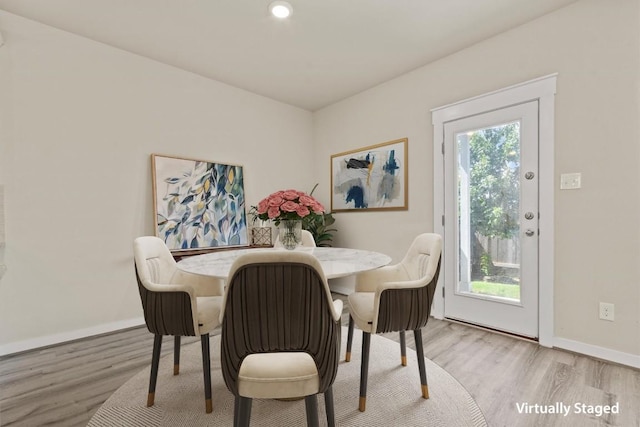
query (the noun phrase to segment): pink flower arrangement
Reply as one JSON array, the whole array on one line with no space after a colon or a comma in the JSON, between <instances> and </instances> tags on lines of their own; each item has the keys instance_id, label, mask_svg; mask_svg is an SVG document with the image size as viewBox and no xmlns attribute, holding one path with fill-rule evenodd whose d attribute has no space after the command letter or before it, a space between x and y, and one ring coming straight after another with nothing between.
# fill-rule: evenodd
<instances>
[{"instance_id":1,"label":"pink flower arrangement","mask_svg":"<svg viewBox=\"0 0 640 427\"><path fill-rule=\"evenodd\" d=\"M274 192L259 202L257 208L257 215L260 220L271 220L275 221L276 225L283 220L299 220L313 213L318 214L322 214L325 210L322 204L313 197L303 192L292 189Z\"/></svg>"}]
</instances>

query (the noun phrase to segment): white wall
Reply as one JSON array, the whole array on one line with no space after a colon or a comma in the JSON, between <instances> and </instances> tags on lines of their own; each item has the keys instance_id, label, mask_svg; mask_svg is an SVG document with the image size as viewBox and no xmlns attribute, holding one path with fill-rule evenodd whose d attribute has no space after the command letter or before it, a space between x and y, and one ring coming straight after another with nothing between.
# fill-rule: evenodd
<instances>
[{"instance_id":1,"label":"white wall","mask_svg":"<svg viewBox=\"0 0 640 427\"><path fill-rule=\"evenodd\" d=\"M399 260L415 233L432 229L432 133L430 109L554 72L559 72L556 102L556 182L561 172L583 172L582 190L556 192L555 332L559 339L640 356L640 228L636 219L640 206L639 56L640 52L639 1L585 0L312 114L216 82L0 11L0 27L6 42L0 49L0 184L5 184L7 274L0 280L0 354L140 322L141 311L131 260L131 242L136 235L153 234L150 159L152 152L244 164L248 203L253 204L270 191L286 187L308 189L320 182L315 194L329 205L329 155L407 136L409 140L409 210L405 212L338 213L336 244L382 251ZM616 321L612 323L596 319L599 300L616 304ZM316 169L297 161L303 152L312 152Z\"/></svg>"},{"instance_id":2,"label":"white wall","mask_svg":"<svg viewBox=\"0 0 640 427\"><path fill-rule=\"evenodd\" d=\"M639 87L640 65L640 2L636 0L615 0L615 7L607 0L583 0L549 15L470 47L458 53L314 113L315 154L324 188L329 186L328 158L331 154L404 137L409 138L409 210L405 212L338 213L336 224L339 229L338 243L383 251L399 261L413 237L419 232L432 230L433 219L432 132L430 109L556 72L559 72L556 101L555 161L557 189L561 172L582 172L583 189L575 191L555 191L555 332L559 343L584 343L592 349L606 349L626 355L640 355L640 231L637 219L640 208L640 106ZM598 320L598 301L615 303L615 323ZM639 358L631 356L632 363L640 365Z\"/></svg>"},{"instance_id":3,"label":"white wall","mask_svg":"<svg viewBox=\"0 0 640 427\"><path fill-rule=\"evenodd\" d=\"M150 156L151 152L244 165L246 194L249 206L274 190L293 187L309 191L316 181L311 168L299 161L299 153L312 150L312 117L311 113L204 78L0 11L0 27L6 43L0 49L0 183L5 186L7 272L0 282L0 354L139 323L142 313L132 262L132 242L136 236L154 233L153 222Z\"/></svg>"}]
</instances>

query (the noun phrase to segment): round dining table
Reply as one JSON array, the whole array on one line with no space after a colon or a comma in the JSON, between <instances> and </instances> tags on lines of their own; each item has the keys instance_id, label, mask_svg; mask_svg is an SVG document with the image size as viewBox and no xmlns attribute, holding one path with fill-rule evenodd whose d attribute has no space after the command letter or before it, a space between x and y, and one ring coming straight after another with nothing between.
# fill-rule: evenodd
<instances>
[{"instance_id":1,"label":"round dining table","mask_svg":"<svg viewBox=\"0 0 640 427\"><path fill-rule=\"evenodd\" d=\"M353 275L363 271L372 270L391 263L391 258L385 254L364 250L345 248L321 247L300 247L293 250L311 253L319 260L327 279L333 279ZM184 258L177 263L179 269L186 272L226 279L233 263L240 255L255 251L289 251L282 248L243 248L231 250L225 250Z\"/></svg>"}]
</instances>

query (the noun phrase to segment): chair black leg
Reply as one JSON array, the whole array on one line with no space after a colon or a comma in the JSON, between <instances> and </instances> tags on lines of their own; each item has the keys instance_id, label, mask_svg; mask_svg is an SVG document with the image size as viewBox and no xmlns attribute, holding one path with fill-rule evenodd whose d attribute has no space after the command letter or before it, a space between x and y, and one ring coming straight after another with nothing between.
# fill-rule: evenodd
<instances>
[{"instance_id":1,"label":"chair black leg","mask_svg":"<svg viewBox=\"0 0 640 427\"><path fill-rule=\"evenodd\" d=\"M173 373L174 375L178 375L179 373L180 357L180 351L181 337L179 336L175 336L174 339L174 364Z\"/></svg>"},{"instance_id":2,"label":"chair black leg","mask_svg":"<svg viewBox=\"0 0 640 427\"><path fill-rule=\"evenodd\" d=\"M317 399L315 394L305 397L305 402L307 421L307 427L319 427L318 412L317 403Z\"/></svg>"},{"instance_id":3,"label":"chair black leg","mask_svg":"<svg viewBox=\"0 0 640 427\"><path fill-rule=\"evenodd\" d=\"M349 362L351 358L351 353L353 337L354 323L354 321L351 315L349 316L348 331L347 342L346 351L345 362Z\"/></svg>"},{"instance_id":4,"label":"chair black leg","mask_svg":"<svg viewBox=\"0 0 640 427\"><path fill-rule=\"evenodd\" d=\"M233 426L236 427L240 424L238 422L239 412L239 402L240 398L239 396L235 396L234 401L234 411Z\"/></svg>"},{"instance_id":5,"label":"chair black leg","mask_svg":"<svg viewBox=\"0 0 640 427\"><path fill-rule=\"evenodd\" d=\"M154 340L152 359L151 372L150 377L148 398L147 403L147 407L150 407L154 405L155 391L160 357L162 341L163 336L155 333Z\"/></svg>"},{"instance_id":6,"label":"chair black leg","mask_svg":"<svg viewBox=\"0 0 640 427\"><path fill-rule=\"evenodd\" d=\"M405 331L400 331L399 334L400 341L401 355L401 362L402 366L407 366L406 349Z\"/></svg>"},{"instance_id":7,"label":"chair black leg","mask_svg":"<svg viewBox=\"0 0 640 427\"><path fill-rule=\"evenodd\" d=\"M202 359L203 363L204 383L206 413L212 413L212 397L211 378L210 355L210 347L209 334L201 335Z\"/></svg>"},{"instance_id":8,"label":"chair black leg","mask_svg":"<svg viewBox=\"0 0 640 427\"><path fill-rule=\"evenodd\" d=\"M366 402L367 384L368 370L370 347L370 340L371 334L363 331L362 342L361 368L360 387L359 410L363 413L366 409Z\"/></svg>"},{"instance_id":9,"label":"chair black leg","mask_svg":"<svg viewBox=\"0 0 640 427\"><path fill-rule=\"evenodd\" d=\"M250 421L252 403L252 399L240 396L236 396L235 400L234 409L234 427L249 427Z\"/></svg>"},{"instance_id":10,"label":"chair black leg","mask_svg":"<svg viewBox=\"0 0 640 427\"><path fill-rule=\"evenodd\" d=\"M332 386L329 387L324 394L327 423L328 427L335 427L335 420L334 401L333 397Z\"/></svg>"},{"instance_id":11,"label":"chair black leg","mask_svg":"<svg viewBox=\"0 0 640 427\"><path fill-rule=\"evenodd\" d=\"M421 330L419 329L414 331L415 344L418 361L419 370L421 383L422 393L423 398L428 399L429 395L427 380L426 375L425 363L423 346L422 335Z\"/></svg>"}]
</instances>

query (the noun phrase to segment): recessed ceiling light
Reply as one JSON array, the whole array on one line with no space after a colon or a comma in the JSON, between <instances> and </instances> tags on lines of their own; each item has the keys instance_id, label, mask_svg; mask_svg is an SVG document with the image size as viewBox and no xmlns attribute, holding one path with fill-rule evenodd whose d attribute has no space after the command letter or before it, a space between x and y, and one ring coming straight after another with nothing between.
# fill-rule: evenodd
<instances>
[{"instance_id":1,"label":"recessed ceiling light","mask_svg":"<svg viewBox=\"0 0 640 427\"><path fill-rule=\"evenodd\" d=\"M269 6L269 10L273 16L283 19L289 17L292 13L292 6L288 2L284 1L273 1Z\"/></svg>"}]
</instances>

